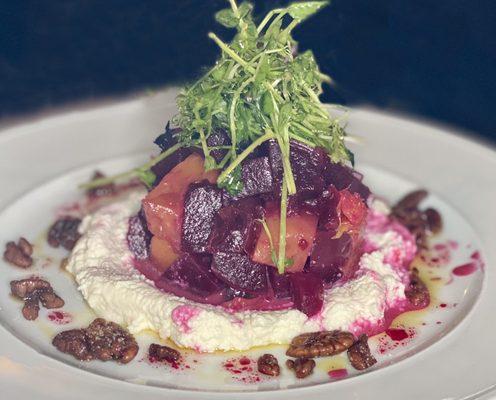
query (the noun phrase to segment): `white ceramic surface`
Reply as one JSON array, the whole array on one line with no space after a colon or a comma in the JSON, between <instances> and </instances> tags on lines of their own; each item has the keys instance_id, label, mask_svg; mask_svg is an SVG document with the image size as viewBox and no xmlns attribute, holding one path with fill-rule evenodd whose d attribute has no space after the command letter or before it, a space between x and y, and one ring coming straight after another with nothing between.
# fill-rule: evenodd
<instances>
[{"instance_id":1,"label":"white ceramic surface","mask_svg":"<svg viewBox=\"0 0 496 400\"><path fill-rule=\"evenodd\" d=\"M219 364L230 356L220 355L201 358L195 370L178 373L139 362L126 366L98 363L81 364L54 351L49 342L56 330L86 324L91 316L68 275L60 272L56 265L42 266L40 261L37 272L48 277L67 302L66 308L75 318L72 324L61 327L50 323L43 312L38 322L32 323L22 320L19 303L8 296L8 281L29 274L0 262L0 323L0 384L3 398L40 399L87 398L98 393L98 398L119 399L167 397L171 399L194 398L298 398L306 394L316 399L332 397L361 399L370 398L463 398L474 395L487 396L496 380L492 360L496 355L496 345L492 340L492 306L496 301L493 267L496 262L496 249L492 243L496 233L496 212L493 206L496 199L496 153L492 150L436 128L369 111L355 110L349 114L349 132L364 137L365 143L356 150L359 169L366 174L367 183L380 195L393 200L414 187L426 187L434 193L428 202L441 210L446 221L446 230L437 241L456 240L460 245L451 263L439 273L447 275L453 266L466 262L472 251L480 250L486 264L485 271L461 278L437 292L430 311L420 316L426 324L407 346L401 346L380 359L379 366L369 373L349 379L311 386L315 383L329 382L326 372L330 364L323 362L312 379L296 382L288 372L280 380L264 382L261 386L241 384L222 372ZM119 171L144 159L152 152L151 142L174 112L174 89L152 96L86 111L68 113L0 131L0 182L4 189L0 198L0 243L24 234L35 240L41 250L42 233L53 219L57 206L79 196L74 186L98 167L108 172ZM263 388L263 393L202 393L198 389L251 391ZM43 252L54 260L63 256L63 252L44 248ZM437 307L440 302L458 305L447 310ZM192 392L166 389L162 388L173 386L196 390ZM140 345L154 338L149 335L140 335ZM281 355L282 347L270 350ZM255 357L261 349L247 355ZM290 388L301 384L303 388Z\"/></svg>"}]
</instances>

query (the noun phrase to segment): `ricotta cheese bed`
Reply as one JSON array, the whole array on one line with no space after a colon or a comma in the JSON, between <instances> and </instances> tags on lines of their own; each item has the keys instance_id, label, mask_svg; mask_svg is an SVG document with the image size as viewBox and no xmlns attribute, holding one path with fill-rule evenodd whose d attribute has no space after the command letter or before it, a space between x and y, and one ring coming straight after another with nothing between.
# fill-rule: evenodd
<instances>
[{"instance_id":1,"label":"ricotta cheese bed","mask_svg":"<svg viewBox=\"0 0 496 400\"><path fill-rule=\"evenodd\" d=\"M134 267L132 254L128 248L126 237L129 217L137 213L144 192L138 190L125 199L104 207L92 214L85 217L80 227L81 237L74 248L66 268L74 277L82 294L89 305L99 316L125 326L134 334L146 329L154 330L163 338L171 338L177 345L205 352L212 352L218 350L244 350L252 347L276 343L289 343L296 335L310 331L340 329L359 334L383 323L385 312L391 308L400 308L406 301L404 290L409 278L407 267L415 255L416 247L412 236L400 225L389 220L387 206L377 200L371 202L365 237L365 251L360 260L356 277L325 292L323 309L318 315L310 318L298 310L230 312L222 308L193 302L159 290Z\"/></svg>"}]
</instances>

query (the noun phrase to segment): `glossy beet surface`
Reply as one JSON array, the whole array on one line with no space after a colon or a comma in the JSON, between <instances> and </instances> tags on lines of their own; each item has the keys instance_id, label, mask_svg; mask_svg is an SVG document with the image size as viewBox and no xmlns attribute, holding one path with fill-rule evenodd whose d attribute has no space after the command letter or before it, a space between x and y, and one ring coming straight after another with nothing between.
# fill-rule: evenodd
<instances>
[{"instance_id":1,"label":"glossy beet surface","mask_svg":"<svg viewBox=\"0 0 496 400\"><path fill-rule=\"evenodd\" d=\"M234 289L252 293L267 292L267 266L253 262L246 254L231 253L219 252L214 254L211 267L214 274L221 280Z\"/></svg>"},{"instance_id":2,"label":"glossy beet surface","mask_svg":"<svg viewBox=\"0 0 496 400\"><path fill-rule=\"evenodd\" d=\"M216 185L210 184L207 180L202 182L191 184L186 194L184 202L184 212L182 224L182 250L186 252L199 253L206 253L208 246L209 238L212 232L215 218L222 205L222 191Z\"/></svg>"},{"instance_id":3,"label":"glossy beet surface","mask_svg":"<svg viewBox=\"0 0 496 400\"><path fill-rule=\"evenodd\" d=\"M129 248L133 253L138 260L143 260L148 258L150 254L150 248L151 234L148 229L143 213L140 212L139 214L130 218L129 223L129 227L127 235L127 239Z\"/></svg>"}]
</instances>

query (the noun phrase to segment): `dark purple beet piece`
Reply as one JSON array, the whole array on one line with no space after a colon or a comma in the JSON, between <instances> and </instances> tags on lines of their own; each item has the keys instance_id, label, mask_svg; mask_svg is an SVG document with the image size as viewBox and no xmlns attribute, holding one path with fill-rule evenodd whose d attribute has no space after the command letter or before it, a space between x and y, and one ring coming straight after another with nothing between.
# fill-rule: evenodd
<instances>
[{"instance_id":1,"label":"dark purple beet piece","mask_svg":"<svg viewBox=\"0 0 496 400\"><path fill-rule=\"evenodd\" d=\"M320 198L319 207L320 205L319 214L319 223L318 225L319 229L324 230L331 231L333 236L339 226L340 222L339 214L337 208L339 204L340 199L340 195L334 186L330 185L328 189L323 191Z\"/></svg>"},{"instance_id":2,"label":"dark purple beet piece","mask_svg":"<svg viewBox=\"0 0 496 400\"><path fill-rule=\"evenodd\" d=\"M242 176L243 190L236 196L240 198L273 192L274 183L268 157L259 157L246 160L242 163Z\"/></svg>"},{"instance_id":3,"label":"dark purple beet piece","mask_svg":"<svg viewBox=\"0 0 496 400\"><path fill-rule=\"evenodd\" d=\"M162 179L166 175L178 164L186 159L193 151L189 148L182 148L175 151L175 152L159 162L150 169L155 174L156 178L153 187L155 187Z\"/></svg>"},{"instance_id":4,"label":"dark purple beet piece","mask_svg":"<svg viewBox=\"0 0 496 400\"><path fill-rule=\"evenodd\" d=\"M131 251L138 260L144 260L149 257L149 253L151 237L151 233L149 231L143 214L140 209L140 211L137 215L133 216L129 219L129 225L128 229L127 238L128 246Z\"/></svg>"},{"instance_id":5,"label":"dark purple beet piece","mask_svg":"<svg viewBox=\"0 0 496 400\"><path fill-rule=\"evenodd\" d=\"M208 266L202 258L188 254L184 254L166 270L162 277L156 282L156 286L168 292L199 302L213 304L219 304L226 300L225 293L226 287L210 270Z\"/></svg>"},{"instance_id":6,"label":"dark purple beet piece","mask_svg":"<svg viewBox=\"0 0 496 400\"><path fill-rule=\"evenodd\" d=\"M324 149L320 148L312 148L300 142L292 140L290 146L290 160L293 174L298 194L303 194L307 197L309 193L317 195L323 190L324 186L323 172L325 167L328 162L328 157ZM283 174L283 169L280 149L277 141L269 141L267 146L268 150L270 164L275 184L275 190L279 192Z\"/></svg>"},{"instance_id":7,"label":"dark purple beet piece","mask_svg":"<svg viewBox=\"0 0 496 400\"><path fill-rule=\"evenodd\" d=\"M184 208L184 213L182 225L182 247L185 252L202 253L207 252L208 244L208 240L212 231L214 219L222 204L222 190L206 181L192 184L189 187L185 197Z\"/></svg>"},{"instance_id":8,"label":"dark purple beet piece","mask_svg":"<svg viewBox=\"0 0 496 400\"><path fill-rule=\"evenodd\" d=\"M269 281L275 298L279 299L286 298L290 298L291 294L290 283L288 274L279 274L276 268L268 268Z\"/></svg>"},{"instance_id":9,"label":"dark purple beet piece","mask_svg":"<svg viewBox=\"0 0 496 400\"><path fill-rule=\"evenodd\" d=\"M322 280L318 274L310 272L298 272L289 274L294 305L299 310L306 314L308 317L312 317L321 311L323 304L323 293L324 289Z\"/></svg>"},{"instance_id":10,"label":"dark purple beet piece","mask_svg":"<svg viewBox=\"0 0 496 400\"><path fill-rule=\"evenodd\" d=\"M218 252L213 257L211 269L214 274L232 288L251 293L265 292L267 289L267 266L253 262L247 255L243 254Z\"/></svg>"},{"instance_id":11,"label":"dark purple beet piece","mask_svg":"<svg viewBox=\"0 0 496 400\"><path fill-rule=\"evenodd\" d=\"M323 231L319 230L316 235L312 252L310 257L309 270L316 273L327 283L333 283L342 277L342 269L349 258L353 245L352 238L346 233L338 238L333 238L335 233L331 231Z\"/></svg>"},{"instance_id":12,"label":"dark purple beet piece","mask_svg":"<svg viewBox=\"0 0 496 400\"><path fill-rule=\"evenodd\" d=\"M209 252L214 253L219 251L226 252L252 254L261 229L261 225L257 220L262 218L263 214L263 208L260 199L251 197L234 202L220 209L214 221L214 227L209 240Z\"/></svg>"},{"instance_id":13,"label":"dark purple beet piece","mask_svg":"<svg viewBox=\"0 0 496 400\"><path fill-rule=\"evenodd\" d=\"M370 194L370 191L368 187L362 183L362 175L350 168L341 164L329 162L326 166L324 173L325 180L327 185L334 185L339 190L348 189L352 193L358 193L365 202Z\"/></svg>"},{"instance_id":14,"label":"dark purple beet piece","mask_svg":"<svg viewBox=\"0 0 496 400\"><path fill-rule=\"evenodd\" d=\"M206 140L208 147L226 146L230 146L231 142L230 138L226 131L222 129L214 131L210 134ZM214 158L217 163L221 162L224 157L228 151L227 149L215 149L210 151L210 155Z\"/></svg>"},{"instance_id":15,"label":"dark purple beet piece","mask_svg":"<svg viewBox=\"0 0 496 400\"><path fill-rule=\"evenodd\" d=\"M174 135L180 132L182 128L171 128L170 125L170 121L169 121L166 126L164 132L155 139L154 142L160 149L162 152L166 150L172 146L173 145L177 143L177 140Z\"/></svg>"}]
</instances>

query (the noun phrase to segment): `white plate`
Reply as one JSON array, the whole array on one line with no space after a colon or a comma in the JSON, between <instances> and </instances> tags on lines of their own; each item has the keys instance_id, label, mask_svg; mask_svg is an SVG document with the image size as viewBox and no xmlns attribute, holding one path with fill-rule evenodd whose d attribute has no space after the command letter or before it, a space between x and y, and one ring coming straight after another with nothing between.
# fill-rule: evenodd
<instances>
[{"instance_id":1,"label":"white plate","mask_svg":"<svg viewBox=\"0 0 496 400\"><path fill-rule=\"evenodd\" d=\"M334 397L359 399L372 398L439 399L486 395L496 381L492 359L496 356L496 345L493 340L492 305L496 303L496 290L492 267L496 261L496 249L492 243L496 233L496 177L496 155L493 150L432 127L369 111L355 110L349 116L349 132L364 137L365 145L355 149L360 170L366 174L367 182L375 192L393 200L414 187L426 187L434 194L428 202L442 211L447 226L438 242L456 241L460 246L452 252L452 261L438 270L431 269L432 274L448 280L452 268L467 261L475 250L481 251L487 268L464 278L455 278L451 284L436 291L431 309L415 317L403 320L403 324L426 322L426 326L417 326L415 338L380 357L379 365L368 373L348 379L331 382L326 373L332 364L341 366L342 360L321 361L312 379L296 382L288 372L280 379L254 384L241 383L221 369L221 362L236 355L202 356L192 370L179 372L137 361L127 366L96 362L81 364L53 350L49 340L57 330L84 325L91 317L68 275L61 273L54 264L43 267L41 258L36 272L48 277L67 303L66 308L74 317L72 324L61 327L49 322L44 312L36 323L24 321L20 315L20 306L8 294L8 281L30 274L1 263L0 299L0 386L4 397L48 399L68 397L82 399L94 395L111 399L154 398L158 396L172 399L189 398L298 398L306 394L313 399ZM0 183L4 189L0 201L0 243L24 234L36 241L41 252L43 241L40 234L52 222L57 205L77 198L76 183L85 179L96 166L110 173L135 164L152 152L152 141L175 111L173 89L154 96L87 111L73 112L0 131ZM43 249L44 254L54 260L63 256L63 252ZM251 393L206 393L199 390L251 391ZM376 351L384 347L384 338L375 338ZM153 337L140 335L141 347ZM282 348L271 348L283 362ZM255 350L246 354L255 358L262 350ZM163 387L176 387L195 391L173 390ZM264 393L254 393L258 388Z\"/></svg>"}]
</instances>

